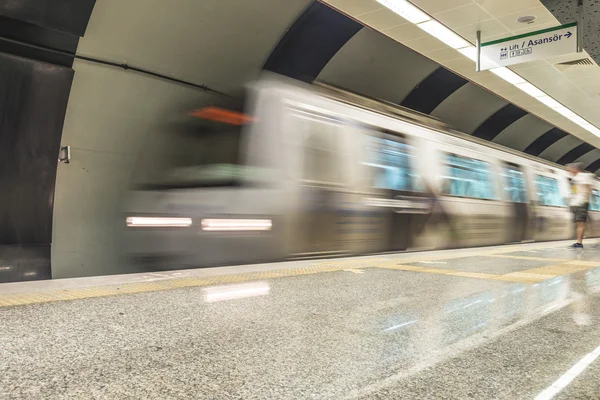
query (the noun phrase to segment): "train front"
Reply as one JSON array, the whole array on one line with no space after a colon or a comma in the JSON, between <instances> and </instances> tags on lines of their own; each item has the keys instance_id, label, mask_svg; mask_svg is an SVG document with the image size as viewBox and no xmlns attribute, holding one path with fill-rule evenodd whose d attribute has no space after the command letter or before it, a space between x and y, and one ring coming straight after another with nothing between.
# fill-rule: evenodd
<instances>
[{"instance_id":1,"label":"train front","mask_svg":"<svg viewBox=\"0 0 600 400\"><path fill-rule=\"evenodd\" d=\"M219 105L186 110L164 125L159 131L149 134L145 148L140 157L122 218L125 226L124 254L137 271L190 268L264 261L277 258L278 234L276 194L270 192L265 169L255 165L249 165L246 152L249 134L256 119L243 111L242 102L235 104Z\"/></svg>"}]
</instances>

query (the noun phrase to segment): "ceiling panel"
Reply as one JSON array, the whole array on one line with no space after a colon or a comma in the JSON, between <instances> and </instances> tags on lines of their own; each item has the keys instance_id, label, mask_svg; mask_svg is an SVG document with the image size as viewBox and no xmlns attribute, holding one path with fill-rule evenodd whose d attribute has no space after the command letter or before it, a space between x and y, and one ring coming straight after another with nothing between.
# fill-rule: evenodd
<instances>
[{"instance_id":1,"label":"ceiling panel","mask_svg":"<svg viewBox=\"0 0 600 400\"><path fill-rule=\"evenodd\" d=\"M444 48L426 52L425 55L429 58L436 62L441 63L462 58L464 56L452 48Z\"/></svg>"},{"instance_id":2,"label":"ceiling panel","mask_svg":"<svg viewBox=\"0 0 600 400\"><path fill-rule=\"evenodd\" d=\"M600 159L600 150L596 149L580 157L575 161L577 162L581 162L585 168L598 159Z\"/></svg>"},{"instance_id":3,"label":"ceiling panel","mask_svg":"<svg viewBox=\"0 0 600 400\"><path fill-rule=\"evenodd\" d=\"M534 8L540 5L540 2L537 0L473 0L492 15L496 17L500 17L525 10Z\"/></svg>"},{"instance_id":4,"label":"ceiling panel","mask_svg":"<svg viewBox=\"0 0 600 400\"><path fill-rule=\"evenodd\" d=\"M436 63L405 47L397 45L395 41L375 31L367 29L362 29L337 53L316 79L337 85L367 95L393 102L399 104L413 89L419 83L439 67Z\"/></svg>"},{"instance_id":5,"label":"ceiling panel","mask_svg":"<svg viewBox=\"0 0 600 400\"><path fill-rule=\"evenodd\" d=\"M470 5L474 2L471 0L418 0L414 2L425 11L430 14L434 14L453 9L459 7L467 5Z\"/></svg>"},{"instance_id":6,"label":"ceiling panel","mask_svg":"<svg viewBox=\"0 0 600 400\"><path fill-rule=\"evenodd\" d=\"M404 45L409 47L420 53L427 51L432 51L447 48L445 44L439 40L433 37L428 35L415 40L408 40L404 42Z\"/></svg>"},{"instance_id":7,"label":"ceiling panel","mask_svg":"<svg viewBox=\"0 0 600 400\"><path fill-rule=\"evenodd\" d=\"M556 26L556 20L552 14L542 5L537 2L539 6L508 14L497 18L498 21L511 31L522 33L530 32L545 28L551 23ZM526 15L531 15L537 17L533 24L524 24L516 21L518 18Z\"/></svg>"},{"instance_id":8,"label":"ceiling panel","mask_svg":"<svg viewBox=\"0 0 600 400\"><path fill-rule=\"evenodd\" d=\"M422 30L416 26L412 24L406 24L395 27L381 31L386 35L397 41L405 42L421 38L428 36L427 33ZM435 49L429 49L431 51Z\"/></svg>"},{"instance_id":9,"label":"ceiling panel","mask_svg":"<svg viewBox=\"0 0 600 400\"><path fill-rule=\"evenodd\" d=\"M552 128L552 126L540 119L532 115L526 115L526 116L516 121L501 132L494 140L494 142L522 151L536 139Z\"/></svg>"},{"instance_id":10,"label":"ceiling panel","mask_svg":"<svg viewBox=\"0 0 600 400\"><path fill-rule=\"evenodd\" d=\"M534 156L538 156L555 143L568 135L567 133L563 131L558 128L554 127L543 134L536 139L527 146L524 151L526 153Z\"/></svg>"},{"instance_id":11,"label":"ceiling panel","mask_svg":"<svg viewBox=\"0 0 600 400\"><path fill-rule=\"evenodd\" d=\"M466 133L471 133L487 119L491 115L507 104L505 101L473 84L468 83L456 91L437 107L431 114L433 116L453 126L459 130ZM456 111L461 109L461 113Z\"/></svg>"},{"instance_id":12,"label":"ceiling panel","mask_svg":"<svg viewBox=\"0 0 600 400\"><path fill-rule=\"evenodd\" d=\"M574 148L582 144L582 141L575 137L570 135L568 135L553 144L540 154L540 157L555 162L564 155Z\"/></svg>"},{"instance_id":13,"label":"ceiling panel","mask_svg":"<svg viewBox=\"0 0 600 400\"><path fill-rule=\"evenodd\" d=\"M456 29L484 21L494 18L489 13L474 3L472 3L467 5L457 8L439 13L435 13L434 17L441 22Z\"/></svg>"},{"instance_id":14,"label":"ceiling panel","mask_svg":"<svg viewBox=\"0 0 600 400\"><path fill-rule=\"evenodd\" d=\"M347 14L355 17L382 8L381 4L380 4L374 0L327 0L327 3L333 6L343 12Z\"/></svg>"},{"instance_id":15,"label":"ceiling panel","mask_svg":"<svg viewBox=\"0 0 600 400\"><path fill-rule=\"evenodd\" d=\"M398 18L398 15L394 13L387 8L380 8L380 9L370 12L361 15L361 21L364 25L369 26L378 30L383 30L391 28L396 26L403 25L408 25L409 23L405 20L401 18Z\"/></svg>"},{"instance_id":16,"label":"ceiling panel","mask_svg":"<svg viewBox=\"0 0 600 400\"><path fill-rule=\"evenodd\" d=\"M473 23L456 29L456 32L468 40L475 44L477 31L480 30L482 37L482 41L489 41L493 40L499 36L505 36L510 35L510 31L505 26L495 19L491 19L478 23Z\"/></svg>"},{"instance_id":17,"label":"ceiling panel","mask_svg":"<svg viewBox=\"0 0 600 400\"><path fill-rule=\"evenodd\" d=\"M80 41L77 53L130 64L200 84L206 84L222 91L231 90L256 77L270 53L286 30L311 0L292 1L283 3L277 0L261 0L260 5L242 0L208 0L199 2L195 0L178 0L178 8L163 0L104 0L97 2L85 35ZM270 23L257 25L257 21L266 21ZM278 15L274 19L268 15Z\"/></svg>"}]
</instances>

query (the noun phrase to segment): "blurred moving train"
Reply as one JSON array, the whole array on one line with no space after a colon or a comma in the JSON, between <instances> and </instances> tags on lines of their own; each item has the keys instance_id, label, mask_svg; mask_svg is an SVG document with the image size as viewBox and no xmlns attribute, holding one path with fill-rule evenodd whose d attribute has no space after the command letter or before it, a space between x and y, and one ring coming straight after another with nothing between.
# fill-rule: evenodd
<instances>
[{"instance_id":1,"label":"blurred moving train","mask_svg":"<svg viewBox=\"0 0 600 400\"><path fill-rule=\"evenodd\" d=\"M569 188L568 173L561 167L456 131L436 119L393 105L323 85L301 85L270 76L250 86L245 114L209 107L195 111L182 132L171 132L159 155L153 157L153 178L132 192L125 217L127 253L136 259L163 268L195 267L387 252L493 245L518 242L559 240L574 237L572 216L566 204ZM600 198L597 185L593 190L588 237L600 233Z\"/></svg>"}]
</instances>

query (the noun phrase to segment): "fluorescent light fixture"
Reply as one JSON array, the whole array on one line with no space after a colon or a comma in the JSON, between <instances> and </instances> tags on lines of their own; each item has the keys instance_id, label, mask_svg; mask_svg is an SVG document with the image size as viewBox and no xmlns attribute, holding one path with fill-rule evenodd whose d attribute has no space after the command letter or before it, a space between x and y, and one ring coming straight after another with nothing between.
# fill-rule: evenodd
<instances>
[{"instance_id":1,"label":"fluorescent light fixture","mask_svg":"<svg viewBox=\"0 0 600 400\"><path fill-rule=\"evenodd\" d=\"M381 4L410 22L416 24L427 21L431 19L431 17L409 2L405 0L376 0Z\"/></svg>"},{"instance_id":2,"label":"fluorescent light fixture","mask_svg":"<svg viewBox=\"0 0 600 400\"><path fill-rule=\"evenodd\" d=\"M192 219L190 218L157 217L127 217L126 220L127 226L132 227L188 227L192 225Z\"/></svg>"},{"instance_id":3,"label":"fluorescent light fixture","mask_svg":"<svg viewBox=\"0 0 600 400\"><path fill-rule=\"evenodd\" d=\"M554 109L557 108L561 107L562 105L551 97L547 95L543 95L545 96L536 97L536 99L544 104L549 107Z\"/></svg>"},{"instance_id":4,"label":"fluorescent light fixture","mask_svg":"<svg viewBox=\"0 0 600 400\"><path fill-rule=\"evenodd\" d=\"M574 365L563 375L555 381L552 385L547 388L537 396L536 395L535 400L551 400L584 371L600 356L600 347L597 347L595 350L589 353Z\"/></svg>"},{"instance_id":5,"label":"fluorescent light fixture","mask_svg":"<svg viewBox=\"0 0 600 400\"><path fill-rule=\"evenodd\" d=\"M514 85L526 82L522 77L515 73L511 70L505 67L500 67L496 68L490 69L491 72L508 82Z\"/></svg>"},{"instance_id":6,"label":"fluorescent light fixture","mask_svg":"<svg viewBox=\"0 0 600 400\"><path fill-rule=\"evenodd\" d=\"M588 131L595 135L600 137L600 129L594 126L593 126L589 128Z\"/></svg>"},{"instance_id":7,"label":"fluorescent light fixture","mask_svg":"<svg viewBox=\"0 0 600 400\"><path fill-rule=\"evenodd\" d=\"M230 300L267 295L270 293L270 285L266 282L254 282L252 283L214 287L203 289L205 302L211 303L214 302Z\"/></svg>"},{"instance_id":8,"label":"fluorescent light fixture","mask_svg":"<svg viewBox=\"0 0 600 400\"><path fill-rule=\"evenodd\" d=\"M457 50L459 51L459 52L468 58L475 62L477 61L477 48L473 46L468 46L470 47L465 47Z\"/></svg>"},{"instance_id":9,"label":"fluorescent light fixture","mask_svg":"<svg viewBox=\"0 0 600 400\"><path fill-rule=\"evenodd\" d=\"M569 109L563 106L560 107L556 108L555 107L555 111L569 119L577 115Z\"/></svg>"},{"instance_id":10,"label":"fluorescent light fixture","mask_svg":"<svg viewBox=\"0 0 600 400\"><path fill-rule=\"evenodd\" d=\"M514 85L518 88L533 97L539 97L546 96L545 93L530 83L528 82L524 82Z\"/></svg>"},{"instance_id":11,"label":"fluorescent light fixture","mask_svg":"<svg viewBox=\"0 0 600 400\"><path fill-rule=\"evenodd\" d=\"M431 21L424 22L417 25L420 28L436 38L454 49L458 49L470 46L470 43L439 22L435 20L429 20Z\"/></svg>"},{"instance_id":12,"label":"fluorescent light fixture","mask_svg":"<svg viewBox=\"0 0 600 400\"><path fill-rule=\"evenodd\" d=\"M272 229L272 221L268 219L202 219L201 224L202 230L207 231L267 231Z\"/></svg>"},{"instance_id":13,"label":"fluorescent light fixture","mask_svg":"<svg viewBox=\"0 0 600 400\"><path fill-rule=\"evenodd\" d=\"M591 124L581 117L577 115L573 116L568 118L576 124L586 128L586 126L591 125Z\"/></svg>"}]
</instances>

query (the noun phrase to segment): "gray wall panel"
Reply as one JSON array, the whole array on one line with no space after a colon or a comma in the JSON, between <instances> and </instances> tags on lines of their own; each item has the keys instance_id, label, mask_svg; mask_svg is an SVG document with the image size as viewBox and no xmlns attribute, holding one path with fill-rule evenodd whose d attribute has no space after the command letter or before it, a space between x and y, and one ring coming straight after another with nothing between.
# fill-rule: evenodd
<instances>
[{"instance_id":1,"label":"gray wall panel","mask_svg":"<svg viewBox=\"0 0 600 400\"><path fill-rule=\"evenodd\" d=\"M317 79L374 97L396 103L400 103L421 81L438 68L437 64L407 48L400 45L392 39L370 29L362 29L338 52L320 74Z\"/></svg>"},{"instance_id":2,"label":"gray wall panel","mask_svg":"<svg viewBox=\"0 0 600 400\"><path fill-rule=\"evenodd\" d=\"M456 91L443 102L430 114L452 125L461 131L470 134L486 120L497 111L507 104L504 100L484 90L472 83L468 83Z\"/></svg>"},{"instance_id":3,"label":"gray wall panel","mask_svg":"<svg viewBox=\"0 0 600 400\"><path fill-rule=\"evenodd\" d=\"M577 146L583 143L581 140L573 136L569 135L559 140L552 145L548 147L545 151L540 154L540 157L547 160L555 162L559 160L565 154Z\"/></svg>"},{"instance_id":4,"label":"gray wall panel","mask_svg":"<svg viewBox=\"0 0 600 400\"><path fill-rule=\"evenodd\" d=\"M530 114L529 114L509 126L500 133L494 140L494 142L522 151L536 139L553 127L546 122Z\"/></svg>"}]
</instances>

